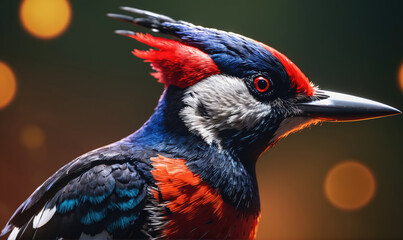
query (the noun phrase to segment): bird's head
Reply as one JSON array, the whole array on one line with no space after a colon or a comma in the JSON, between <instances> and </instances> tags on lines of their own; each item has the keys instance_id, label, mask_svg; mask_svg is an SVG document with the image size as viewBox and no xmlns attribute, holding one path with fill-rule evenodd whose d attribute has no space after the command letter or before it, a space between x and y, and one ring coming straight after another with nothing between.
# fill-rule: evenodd
<instances>
[{"instance_id":1,"label":"bird's head","mask_svg":"<svg viewBox=\"0 0 403 240\"><path fill-rule=\"evenodd\" d=\"M129 7L122 7L123 10L139 15L139 19L114 13L108 16L149 28L154 31L171 35L178 39L166 39L129 31L117 31L117 33L131 37L154 48L148 51L133 50L133 54L151 63L152 68L157 72L152 74L168 88L178 89L170 94L179 94L178 113L181 120L191 133L201 137L208 145L215 145L219 148L228 149L257 158L263 151L283 137L290 133L321 121L349 121L367 119L401 113L398 110L380 103L344 94L321 90L315 87L295 64L278 51L262 43L237 34L194 25L183 21L177 21L165 16Z\"/></svg>"}]
</instances>

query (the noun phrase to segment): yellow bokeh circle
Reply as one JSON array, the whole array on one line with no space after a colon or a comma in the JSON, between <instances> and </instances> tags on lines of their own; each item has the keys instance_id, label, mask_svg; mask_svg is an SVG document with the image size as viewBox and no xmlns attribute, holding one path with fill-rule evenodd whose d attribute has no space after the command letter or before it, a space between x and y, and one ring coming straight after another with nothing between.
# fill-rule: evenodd
<instances>
[{"instance_id":1,"label":"yellow bokeh circle","mask_svg":"<svg viewBox=\"0 0 403 240\"><path fill-rule=\"evenodd\" d=\"M331 203L338 208L344 210L355 210L364 207L374 196L376 185L375 179L370 169L363 164L355 161L345 161L334 166L328 173L325 180L325 192L326 196Z\"/></svg>"},{"instance_id":2,"label":"yellow bokeh circle","mask_svg":"<svg viewBox=\"0 0 403 240\"><path fill-rule=\"evenodd\" d=\"M17 85L15 76L11 68L5 63L0 61L0 109L2 109L9 105L15 96L17 88Z\"/></svg>"},{"instance_id":3,"label":"yellow bokeh circle","mask_svg":"<svg viewBox=\"0 0 403 240\"><path fill-rule=\"evenodd\" d=\"M66 0L23 0L20 7L20 18L23 26L28 32L36 37L43 39L49 39L54 38L58 36L64 32L67 28L71 20L71 10L70 3Z\"/></svg>"}]
</instances>

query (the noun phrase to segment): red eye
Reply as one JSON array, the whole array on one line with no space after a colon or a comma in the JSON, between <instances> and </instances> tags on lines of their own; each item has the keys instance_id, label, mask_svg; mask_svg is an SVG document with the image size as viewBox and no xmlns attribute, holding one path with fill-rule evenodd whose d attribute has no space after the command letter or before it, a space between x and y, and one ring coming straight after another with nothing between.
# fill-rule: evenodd
<instances>
[{"instance_id":1,"label":"red eye","mask_svg":"<svg viewBox=\"0 0 403 240\"><path fill-rule=\"evenodd\" d=\"M261 76L256 78L255 77L254 84L256 88L259 92L263 92L267 91L270 85L269 80Z\"/></svg>"}]
</instances>

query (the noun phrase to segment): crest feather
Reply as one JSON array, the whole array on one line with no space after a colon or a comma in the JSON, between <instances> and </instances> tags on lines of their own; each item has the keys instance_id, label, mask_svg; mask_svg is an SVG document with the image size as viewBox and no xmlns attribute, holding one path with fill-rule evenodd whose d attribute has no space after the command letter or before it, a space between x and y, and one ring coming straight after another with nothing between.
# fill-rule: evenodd
<instances>
[{"instance_id":1,"label":"crest feather","mask_svg":"<svg viewBox=\"0 0 403 240\"><path fill-rule=\"evenodd\" d=\"M152 67L157 72L150 74L159 80L159 82L163 83L167 86L172 85L182 88L188 87L205 78L215 74L219 74L221 72L209 55L194 47L185 44L176 40L167 39L153 36L149 34L137 33L129 36L156 49L152 49L145 51L135 49L133 52L134 55L145 60L145 62L150 62Z\"/></svg>"}]
</instances>

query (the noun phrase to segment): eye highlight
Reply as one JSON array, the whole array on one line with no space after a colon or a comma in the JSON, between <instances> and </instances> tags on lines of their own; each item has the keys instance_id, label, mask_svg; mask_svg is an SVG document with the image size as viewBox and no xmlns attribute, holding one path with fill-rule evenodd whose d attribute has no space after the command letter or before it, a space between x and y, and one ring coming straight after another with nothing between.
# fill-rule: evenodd
<instances>
[{"instance_id":1,"label":"eye highlight","mask_svg":"<svg viewBox=\"0 0 403 240\"><path fill-rule=\"evenodd\" d=\"M267 91L269 89L270 85L270 84L269 80L261 76L254 78L254 85L257 91L262 92L262 93Z\"/></svg>"}]
</instances>

